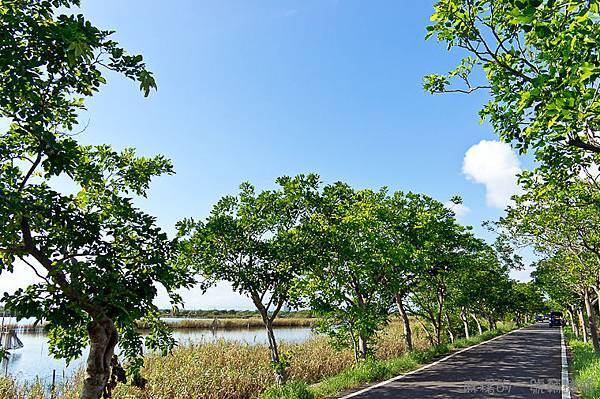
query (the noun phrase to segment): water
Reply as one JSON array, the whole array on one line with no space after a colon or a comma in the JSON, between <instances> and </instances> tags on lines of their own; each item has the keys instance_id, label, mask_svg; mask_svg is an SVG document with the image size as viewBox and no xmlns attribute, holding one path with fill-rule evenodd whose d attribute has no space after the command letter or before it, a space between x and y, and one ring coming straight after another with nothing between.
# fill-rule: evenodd
<instances>
[{"instance_id":1,"label":"water","mask_svg":"<svg viewBox=\"0 0 600 399\"><path fill-rule=\"evenodd\" d=\"M52 358L49 354L46 334L40 331L25 331L17 333L24 345L23 348L13 351L7 361L2 362L2 375L8 374L20 381L34 382L37 378L49 384L52 380L53 369L56 373L56 382L60 383L64 378L68 378L78 369L83 366L87 352L80 358L67 365L65 361ZM212 342L220 339L253 344L267 344L267 339L264 329L216 330L185 329L173 331L173 335L180 344L190 343ZM308 339L312 333L310 328L275 328L275 334L279 341L294 342L302 342ZM28 324L24 322L19 324Z\"/></svg>"}]
</instances>

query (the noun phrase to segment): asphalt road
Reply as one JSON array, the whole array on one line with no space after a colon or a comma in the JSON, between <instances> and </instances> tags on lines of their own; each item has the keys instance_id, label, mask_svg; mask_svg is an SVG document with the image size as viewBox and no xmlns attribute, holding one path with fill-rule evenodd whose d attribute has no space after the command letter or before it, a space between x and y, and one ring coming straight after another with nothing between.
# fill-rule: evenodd
<instances>
[{"instance_id":1,"label":"asphalt road","mask_svg":"<svg viewBox=\"0 0 600 399\"><path fill-rule=\"evenodd\" d=\"M561 399L561 337L559 328L548 328L547 323L540 323L517 331L463 352L430 367L362 393L351 395L353 399L373 399L464 398L512 398Z\"/></svg>"}]
</instances>

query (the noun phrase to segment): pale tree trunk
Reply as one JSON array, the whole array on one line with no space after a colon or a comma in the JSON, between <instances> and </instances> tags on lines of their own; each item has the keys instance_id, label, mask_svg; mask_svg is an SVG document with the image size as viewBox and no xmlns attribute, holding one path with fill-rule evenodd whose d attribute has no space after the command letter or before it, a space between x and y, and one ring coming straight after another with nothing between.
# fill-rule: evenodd
<instances>
[{"instance_id":1,"label":"pale tree trunk","mask_svg":"<svg viewBox=\"0 0 600 399\"><path fill-rule=\"evenodd\" d=\"M446 311L445 316L447 327L447 332L449 336L451 343L454 343L455 339L455 337L453 333L449 316L447 312Z\"/></svg>"},{"instance_id":2,"label":"pale tree trunk","mask_svg":"<svg viewBox=\"0 0 600 399\"><path fill-rule=\"evenodd\" d=\"M402 320L404 330L404 334L406 350L409 351L413 351L412 334L412 329L411 331L410 321L403 303L402 295L398 293L395 296L395 298L399 313Z\"/></svg>"},{"instance_id":3,"label":"pale tree trunk","mask_svg":"<svg viewBox=\"0 0 600 399\"><path fill-rule=\"evenodd\" d=\"M284 303L281 299L277 305L277 306L270 317L267 310L262 303L260 296L256 292L252 292L251 297L257 309L261 315L262 320L266 330L271 361L274 366L274 376L277 384L281 384L285 382L286 376L285 368L281 364L281 360L276 340L273 329L273 321L279 312Z\"/></svg>"},{"instance_id":4,"label":"pale tree trunk","mask_svg":"<svg viewBox=\"0 0 600 399\"><path fill-rule=\"evenodd\" d=\"M465 336L468 340L470 338L469 327L467 318L464 307L461 310L460 317L463 323L464 330Z\"/></svg>"},{"instance_id":5,"label":"pale tree trunk","mask_svg":"<svg viewBox=\"0 0 600 399\"><path fill-rule=\"evenodd\" d=\"M595 352L600 354L600 343L598 335L595 313L589 296L589 290L586 289L584 292L584 301L588 318L588 322L589 326L592 343Z\"/></svg>"},{"instance_id":6,"label":"pale tree trunk","mask_svg":"<svg viewBox=\"0 0 600 399\"><path fill-rule=\"evenodd\" d=\"M483 334L483 330L480 322L478 318L474 313L470 313L470 314L472 318L475 322L477 326L479 335Z\"/></svg>"},{"instance_id":7,"label":"pale tree trunk","mask_svg":"<svg viewBox=\"0 0 600 399\"><path fill-rule=\"evenodd\" d=\"M266 329L268 338L268 342L270 351L270 358L273 363L279 365L280 361L281 361L277 343L275 337L273 329L273 320L268 319L266 323ZM275 379L277 384L281 384L285 382L286 376L285 369L282 367L275 370Z\"/></svg>"},{"instance_id":8,"label":"pale tree trunk","mask_svg":"<svg viewBox=\"0 0 600 399\"><path fill-rule=\"evenodd\" d=\"M573 334L577 337L579 337L579 329L577 325L577 322L574 316L573 307L569 305L567 309L568 314L571 322L571 326Z\"/></svg>"},{"instance_id":9,"label":"pale tree trunk","mask_svg":"<svg viewBox=\"0 0 600 399\"><path fill-rule=\"evenodd\" d=\"M580 307L578 310L578 314L582 332L583 341L586 343L588 342L588 336L587 329L584 316L583 311Z\"/></svg>"},{"instance_id":10,"label":"pale tree trunk","mask_svg":"<svg viewBox=\"0 0 600 399\"><path fill-rule=\"evenodd\" d=\"M417 321L421 326L425 332L427 336L429 342L433 347L434 343L434 340L433 336L429 330L423 322L418 316L416 319Z\"/></svg>"},{"instance_id":11,"label":"pale tree trunk","mask_svg":"<svg viewBox=\"0 0 600 399\"><path fill-rule=\"evenodd\" d=\"M357 364L360 362L358 344L357 340L353 331L353 328L351 324L349 327L349 332L352 343L355 362Z\"/></svg>"},{"instance_id":12,"label":"pale tree trunk","mask_svg":"<svg viewBox=\"0 0 600 399\"><path fill-rule=\"evenodd\" d=\"M361 332L358 337L358 354L361 360L367 360L368 356L368 343L366 338Z\"/></svg>"},{"instance_id":13,"label":"pale tree trunk","mask_svg":"<svg viewBox=\"0 0 600 399\"><path fill-rule=\"evenodd\" d=\"M438 324L437 321L434 321L433 325L435 342L436 345L440 345L441 343L441 325Z\"/></svg>"},{"instance_id":14,"label":"pale tree trunk","mask_svg":"<svg viewBox=\"0 0 600 399\"><path fill-rule=\"evenodd\" d=\"M82 390L80 395L80 399L100 399L102 395L110 376L111 368L111 362L118 339L118 335L113 321L107 318L99 321L93 321L88 324L87 328L90 341L90 350L86 365L85 376Z\"/></svg>"},{"instance_id":15,"label":"pale tree trunk","mask_svg":"<svg viewBox=\"0 0 600 399\"><path fill-rule=\"evenodd\" d=\"M441 337L441 333L443 326L443 322L442 320L444 308L444 289L438 289L438 293L437 297L438 301L438 305L437 312L434 324L434 328L436 337L436 344L442 344Z\"/></svg>"}]
</instances>

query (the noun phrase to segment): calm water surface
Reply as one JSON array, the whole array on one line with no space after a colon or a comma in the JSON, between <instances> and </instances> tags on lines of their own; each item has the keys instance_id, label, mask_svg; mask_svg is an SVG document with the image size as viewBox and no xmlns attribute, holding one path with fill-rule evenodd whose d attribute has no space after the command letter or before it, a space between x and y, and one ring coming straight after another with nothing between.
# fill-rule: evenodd
<instances>
[{"instance_id":1,"label":"calm water surface","mask_svg":"<svg viewBox=\"0 0 600 399\"><path fill-rule=\"evenodd\" d=\"M72 375L74 371L83 366L86 352L83 357L67 365L65 361L52 358L48 352L47 336L42 331L18 332L18 336L24 344L23 348L12 351L8 360L2 363L2 375L7 374L12 376L21 381L35 381L37 377L46 383L51 383L53 370L56 374L56 382L60 383L63 378L67 378ZM263 329L217 330L195 330L177 330L172 333L180 344L191 343L211 342L223 339L227 341L233 341L254 344L267 344L266 334ZM303 342L313 335L310 328L298 328L275 328L276 337L281 341L292 342ZM28 324L26 320L18 324Z\"/></svg>"}]
</instances>

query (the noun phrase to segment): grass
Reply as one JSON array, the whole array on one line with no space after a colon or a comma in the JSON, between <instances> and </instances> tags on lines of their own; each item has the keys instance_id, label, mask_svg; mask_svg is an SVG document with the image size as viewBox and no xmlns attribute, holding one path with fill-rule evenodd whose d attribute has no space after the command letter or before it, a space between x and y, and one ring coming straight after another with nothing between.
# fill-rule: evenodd
<instances>
[{"instance_id":1,"label":"grass","mask_svg":"<svg viewBox=\"0 0 600 399\"><path fill-rule=\"evenodd\" d=\"M486 333L468 340L460 340L451 345L429 347L425 335L416 325L414 329L415 351L408 353L404 349L401 322L392 322L381 334L374 360L355 366L351 350L335 351L325 337L316 337L306 342L297 344L281 343L281 350L291 355L291 366L288 370L291 382L281 387L273 387L273 374L269 362L268 350L265 346L222 341L198 344L186 344L176 348L171 355L164 357L150 354L146 358L143 373L148 382L143 391L128 385L119 384L112 396L116 399L182 399L192 398L215 399L219 398L236 399L262 398L269 399L304 399L325 397L364 384L382 380L413 369L449 351L477 343L497 335L500 331ZM28 385L20 385L9 379L0 379L0 399L48 399L47 391L39 382ZM55 399L76 399L82 376L78 375L65 385L57 388Z\"/></svg>"},{"instance_id":2,"label":"grass","mask_svg":"<svg viewBox=\"0 0 600 399\"><path fill-rule=\"evenodd\" d=\"M29 383L18 383L9 377L0 377L0 398L5 399L55 399L78 399L80 390L81 374L69 382L56 387L52 394L51 387L45 385L39 380Z\"/></svg>"},{"instance_id":3,"label":"grass","mask_svg":"<svg viewBox=\"0 0 600 399\"><path fill-rule=\"evenodd\" d=\"M256 328L264 328L264 324L260 318L225 318L223 319L215 318L213 319L182 319L174 321L169 321L168 324L172 329L233 329ZM276 327L311 327L316 319L308 318L276 318L272 324ZM142 323L138 323L138 328L143 329L147 327Z\"/></svg>"},{"instance_id":4,"label":"grass","mask_svg":"<svg viewBox=\"0 0 600 399\"><path fill-rule=\"evenodd\" d=\"M565 331L569 346L571 350L571 368L574 385L579 394L582 399L600 399L600 354L594 352L591 343L585 343L577 338L569 331Z\"/></svg>"}]
</instances>

